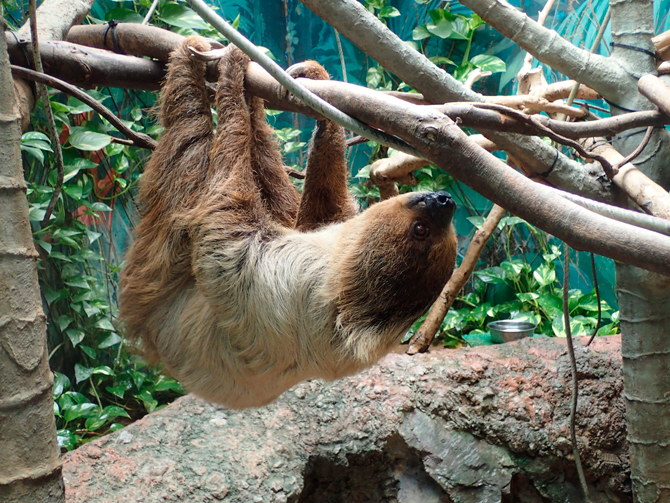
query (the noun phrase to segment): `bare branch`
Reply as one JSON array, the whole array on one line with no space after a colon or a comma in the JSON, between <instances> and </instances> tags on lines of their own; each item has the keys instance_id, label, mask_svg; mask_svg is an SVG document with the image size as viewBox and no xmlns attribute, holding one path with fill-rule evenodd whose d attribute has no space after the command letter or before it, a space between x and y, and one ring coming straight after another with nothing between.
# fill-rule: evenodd
<instances>
[{"instance_id":1,"label":"bare branch","mask_svg":"<svg viewBox=\"0 0 670 503\"><path fill-rule=\"evenodd\" d=\"M628 163L619 168L619 173L611 180L623 190L646 212L659 218L670 219L670 196L667 191L653 181L632 164ZM608 143L604 140L594 138L584 142L585 148L608 158L612 164L617 164L624 160L623 156Z\"/></svg>"},{"instance_id":2,"label":"bare branch","mask_svg":"<svg viewBox=\"0 0 670 503\"><path fill-rule=\"evenodd\" d=\"M667 115L670 115L670 89L662 80L655 76L650 74L647 74L638 80L638 90L662 112Z\"/></svg>"},{"instance_id":3,"label":"bare branch","mask_svg":"<svg viewBox=\"0 0 670 503\"><path fill-rule=\"evenodd\" d=\"M328 0L300 0L312 11L332 26L385 68L422 93L425 98L434 103L442 103L456 101L483 101L484 97L469 90L399 38L355 0L342 0L335 2ZM552 147L538 139L487 131L486 136L503 149L517 158L537 176L547 176L551 184L600 200L621 202L621 197L597 174L598 167L586 168L576 161L572 161Z\"/></svg>"},{"instance_id":4,"label":"bare branch","mask_svg":"<svg viewBox=\"0 0 670 503\"><path fill-rule=\"evenodd\" d=\"M543 27L509 4L495 0L460 0L462 4L473 10L498 31L509 38L534 56L539 61L550 66L555 70L600 92L611 97L613 88L621 90L622 86L629 85L633 78L614 62L603 56L592 54L585 50L575 46L561 37L554 31Z\"/></svg>"},{"instance_id":5,"label":"bare branch","mask_svg":"<svg viewBox=\"0 0 670 503\"><path fill-rule=\"evenodd\" d=\"M143 133L135 132L127 126L111 111L99 102L84 92L66 82L51 76L13 65L10 65L13 75L24 79L37 81L50 86L76 98L85 103L106 119L123 134L132 140L130 144L142 148L155 149L157 142L147 135Z\"/></svg>"},{"instance_id":6,"label":"bare branch","mask_svg":"<svg viewBox=\"0 0 670 503\"><path fill-rule=\"evenodd\" d=\"M652 38L652 42L654 45L657 54L660 59L665 61L670 59L670 29Z\"/></svg>"},{"instance_id":7,"label":"bare branch","mask_svg":"<svg viewBox=\"0 0 670 503\"><path fill-rule=\"evenodd\" d=\"M45 0L37 10L37 17L41 20L38 32L39 37L42 41L53 40L63 40L71 26L81 23L89 12L96 0ZM25 23L17 33L20 38L28 39L30 35L30 28L29 23Z\"/></svg>"}]
</instances>

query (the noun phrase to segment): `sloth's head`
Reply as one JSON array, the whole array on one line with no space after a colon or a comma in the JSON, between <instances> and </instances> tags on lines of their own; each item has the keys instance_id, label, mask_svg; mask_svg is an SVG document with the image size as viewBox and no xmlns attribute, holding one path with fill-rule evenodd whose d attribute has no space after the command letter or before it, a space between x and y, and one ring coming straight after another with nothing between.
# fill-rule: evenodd
<instances>
[{"instance_id":1,"label":"sloth's head","mask_svg":"<svg viewBox=\"0 0 670 503\"><path fill-rule=\"evenodd\" d=\"M341 257L338 296L339 319L338 324L348 332L353 329L388 334L394 340L377 342L381 344L390 344L431 306L452 274L456 259L457 243L452 221L456 205L450 195L445 192L404 194L380 203L345 223L346 244Z\"/></svg>"}]
</instances>

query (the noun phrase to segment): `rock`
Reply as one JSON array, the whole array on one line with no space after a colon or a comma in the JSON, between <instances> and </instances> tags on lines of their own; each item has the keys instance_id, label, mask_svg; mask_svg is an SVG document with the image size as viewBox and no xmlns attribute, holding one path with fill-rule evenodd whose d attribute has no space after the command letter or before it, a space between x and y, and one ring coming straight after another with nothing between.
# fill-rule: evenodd
<instances>
[{"instance_id":1,"label":"rock","mask_svg":"<svg viewBox=\"0 0 670 503\"><path fill-rule=\"evenodd\" d=\"M422 355L391 354L366 371L332 383L312 381L299 384L268 407L239 411L227 410L190 395L120 431L90 443L63 456L67 502L137 502L190 501L329 503L341 502L458 503L530 502L583 502L576 475L569 432L570 366L564 339L532 338L509 344L454 350L438 350ZM597 338L591 348L582 347L583 341L577 341L580 386L576 431L593 503L631 501L621 373L620 339L616 336Z\"/></svg>"}]
</instances>

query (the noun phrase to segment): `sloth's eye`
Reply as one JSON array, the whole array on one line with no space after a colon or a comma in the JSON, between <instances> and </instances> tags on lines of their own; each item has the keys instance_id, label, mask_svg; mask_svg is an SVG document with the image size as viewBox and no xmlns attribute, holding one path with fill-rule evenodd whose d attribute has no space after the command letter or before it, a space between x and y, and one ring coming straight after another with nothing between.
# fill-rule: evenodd
<instances>
[{"instance_id":1,"label":"sloth's eye","mask_svg":"<svg viewBox=\"0 0 670 503\"><path fill-rule=\"evenodd\" d=\"M415 238L421 240L425 239L429 234L429 230L428 226L421 222L414 222L412 229L412 233Z\"/></svg>"}]
</instances>

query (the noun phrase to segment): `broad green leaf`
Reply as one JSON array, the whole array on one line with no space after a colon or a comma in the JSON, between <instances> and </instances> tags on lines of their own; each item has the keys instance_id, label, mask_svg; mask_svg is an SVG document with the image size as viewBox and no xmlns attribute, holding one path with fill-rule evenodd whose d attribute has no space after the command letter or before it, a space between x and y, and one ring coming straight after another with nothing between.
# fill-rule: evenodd
<instances>
[{"instance_id":1,"label":"broad green leaf","mask_svg":"<svg viewBox=\"0 0 670 503\"><path fill-rule=\"evenodd\" d=\"M65 429L61 429L57 431L57 437L58 445L60 449L65 449L69 451L73 450L76 446L76 439L74 434L72 431Z\"/></svg>"},{"instance_id":2,"label":"broad green leaf","mask_svg":"<svg viewBox=\"0 0 670 503\"><path fill-rule=\"evenodd\" d=\"M73 287L85 289L90 289L90 286L88 282L83 278L79 277L80 278L74 277L76 278L71 278L63 282L67 285Z\"/></svg>"},{"instance_id":3,"label":"broad green leaf","mask_svg":"<svg viewBox=\"0 0 670 503\"><path fill-rule=\"evenodd\" d=\"M482 54L473 57L470 62L483 71L489 71L493 73L504 72L506 71L506 65L504 61L499 58L495 56Z\"/></svg>"},{"instance_id":4,"label":"broad green leaf","mask_svg":"<svg viewBox=\"0 0 670 503\"><path fill-rule=\"evenodd\" d=\"M168 2L161 6L159 19L168 24L183 28L200 29L204 30L210 28L209 24L202 20L198 14L185 5L174 2Z\"/></svg>"},{"instance_id":5,"label":"broad green leaf","mask_svg":"<svg viewBox=\"0 0 670 503\"><path fill-rule=\"evenodd\" d=\"M437 65L447 65L458 66L453 61L445 57L441 56L436 56L428 58L430 61Z\"/></svg>"},{"instance_id":6,"label":"broad green leaf","mask_svg":"<svg viewBox=\"0 0 670 503\"><path fill-rule=\"evenodd\" d=\"M54 383L52 393L54 399L60 397L64 391L68 389L70 385L70 381L68 377L61 373L54 371Z\"/></svg>"},{"instance_id":7,"label":"broad green leaf","mask_svg":"<svg viewBox=\"0 0 670 503\"><path fill-rule=\"evenodd\" d=\"M101 349L107 348L115 345L121 342L123 340L122 339L117 333L113 332L98 345L98 348Z\"/></svg>"},{"instance_id":8,"label":"broad green leaf","mask_svg":"<svg viewBox=\"0 0 670 503\"><path fill-rule=\"evenodd\" d=\"M75 320L73 318L67 315L63 314L64 315L60 315L56 321L61 332L62 332L69 327L68 326Z\"/></svg>"},{"instance_id":9,"label":"broad green leaf","mask_svg":"<svg viewBox=\"0 0 670 503\"><path fill-rule=\"evenodd\" d=\"M68 422L81 417L89 417L95 413L99 408L98 404L90 403L83 403L79 404L75 404L69 407L62 411L64 419Z\"/></svg>"},{"instance_id":10,"label":"broad green leaf","mask_svg":"<svg viewBox=\"0 0 670 503\"><path fill-rule=\"evenodd\" d=\"M482 226L485 221L485 217L483 216L470 216L472 217L467 217L467 219L474 227L478 229L482 227Z\"/></svg>"},{"instance_id":11,"label":"broad green leaf","mask_svg":"<svg viewBox=\"0 0 670 503\"><path fill-rule=\"evenodd\" d=\"M386 5L379 11L378 16L380 19L383 18L387 18L396 17L400 16L400 13L397 8L396 8L392 6Z\"/></svg>"},{"instance_id":12,"label":"broad green leaf","mask_svg":"<svg viewBox=\"0 0 670 503\"><path fill-rule=\"evenodd\" d=\"M545 287L543 286L552 285L556 280L556 276L554 268L546 263L544 263L533 272L533 276L540 286Z\"/></svg>"},{"instance_id":13,"label":"broad green leaf","mask_svg":"<svg viewBox=\"0 0 670 503\"><path fill-rule=\"evenodd\" d=\"M486 283L501 284L505 284L505 279L506 277L505 270L500 267L493 267L485 269L479 271L475 271L473 274Z\"/></svg>"},{"instance_id":14,"label":"broad green leaf","mask_svg":"<svg viewBox=\"0 0 670 503\"><path fill-rule=\"evenodd\" d=\"M540 296L538 293L534 292L530 292L526 293L516 293L516 296L520 301L525 302L529 302L536 299Z\"/></svg>"},{"instance_id":15,"label":"broad green leaf","mask_svg":"<svg viewBox=\"0 0 670 503\"><path fill-rule=\"evenodd\" d=\"M428 30L425 25L419 25L413 29L412 35L412 39L415 40L423 40L432 36L432 35Z\"/></svg>"},{"instance_id":16,"label":"broad green leaf","mask_svg":"<svg viewBox=\"0 0 670 503\"><path fill-rule=\"evenodd\" d=\"M91 131L81 127L72 127L70 135L68 139L69 144L79 150L86 151L95 151L100 150L112 142L112 138L110 135Z\"/></svg>"},{"instance_id":17,"label":"broad green leaf","mask_svg":"<svg viewBox=\"0 0 670 503\"><path fill-rule=\"evenodd\" d=\"M33 156L34 157L43 164L44 162L44 155L42 150L37 148L21 145L21 150L26 152Z\"/></svg>"},{"instance_id":18,"label":"broad green leaf","mask_svg":"<svg viewBox=\"0 0 670 503\"><path fill-rule=\"evenodd\" d=\"M70 96L67 103L71 114L75 115L90 112L94 110L91 107L78 99Z\"/></svg>"},{"instance_id":19,"label":"broad green leaf","mask_svg":"<svg viewBox=\"0 0 670 503\"><path fill-rule=\"evenodd\" d=\"M160 375L153 386L153 391L166 391L170 390L179 393L184 393L184 390L180 383L172 378Z\"/></svg>"},{"instance_id":20,"label":"broad green leaf","mask_svg":"<svg viewBox=\"0 0 670 503\"><path fill-rule=\"evenodd\" d=\"M469 19L468 22L470 30L474 31L475 30L481 26L486 24L486 23L480 16L476 14L472 14Z\"/></svg>"},{"instance_id":21,"label":"broad green leaf","mask_svg":"<svg viewBox=\"0 0 670 503\"><path fill-rule=\"evenodd\" d=\"M137 389L141 389L142 385L145 381L148 375L140 371L132 370L129 373L134 382Z\"/></svg>"},{"instance_id":22,"label":"broad green leaf","mask_svg":"<svg viewBox=\"0 0 670 503\"><path fill-rule=\"evenodd\" d=\"M86 380L90 378L93 373L94 368L89 367L85 367L77 362L75 365L75 376L77 384Z\"/></svg>"},{"instance_id":23,"label":"broad green leaf","mask_svg":"<svg viewBox=\"0 0 670 503\"><path fill-rule=\"evenodd\" d=\"M67 329L66 334L74 347L81 343L85 337L85 332L81 330L77 329Z\"/></svg>"},{"instance_id":24,"label":"broad green leaf","mask_svg":"<svg viewBox=\"0 0 670 503\"><path fill-rule=\"evenodd\" d=\"M143 17L134 11L130 9L124 7L120 7L115 9L109 10L105 15L105 21L117 21L131 23L142 23Z\"/></svg>"},{"instance_id":25,"label":"broad green leaf","mask_svg":"<svg viewBox=\"0 0 670 503\"><path fill-rule=\"evenodd\" d=\"M116 329L108 318L102 318L96 322L95 325L98 328L105 330L111 331L115 331Z\"/></svg>"},{"instance_id":26,"label":"broad green leaf","mask_svg":"<svg viewBox=\"0 0 670 503\"><path fill-rule=\"evenodd\" d=\"M91 206L91 210L96 211L108 212L112 211L112 207L111 209L107 204L97 201L99 202L94 202Z\"/></svg>"},{"instance_id":27,"label":"broad green leaf","mask_svg":"<svg viewBox=\"0 0 670 503\"><path fill-rule=\"evenodd\" d=\"M144 406L148 413L153 412L158 404L158 402L153 396L150 391L145 389L140 392L136 397L143 402Z\"/></svg>"},{"instance_id":28,"label":"broad green leaf","mask_svg":"<svg viewBox=\"0 0 670 503\"><path fill-rule=\"evenodd\" d=\"M94 368L92 374L111 376L115 375L114 371L108 366L104 365L101 365Z\"/></svg>"},{"instance_id":29,"label":"broad green leaf","mask_svg":"<svg viewBox=\"0 0 670 503\"><path fill-rule=\"evenodd\" d=\"M563 311L562 300L559 296L551 294L546 294L537 298L537 302L544 311L550 319L561 315Z\"/></svg>"},{"instance_id":30,"label":"broad green leaf","mask_svg":"<svg viewBox=\"0 0 670 503\"><path fill-rule=\"evenodd\" d=\"M45 142L49 144L51 143L49 136L44 133L36 131L30 131L22 134L22 142L33 140L41 141Z\"/></svg>"},{"instance_id":31,"label":"broad green leaf","mask_svg":"<svg viewBox=\"0 0 670 503\"><path fill-rule=\"evenodd\" d=\"M541 317L533 312L527 311L522 311L515 316L513 320L520 321L528 321L537 325L541 322Z\"/></svg>"},{"instance_id":32,"label":"broad green leaf","mask_svg":"<svg viewBox=\"0 0 670 503\"><path fill-rule=\"evenodd\" d=\"M436 21L428 23L426 26L427 31L431 34L443 39L450 38L454 33L452 29L452 22L446 19L442 18Z\"/></svg>"}]
</instances>

